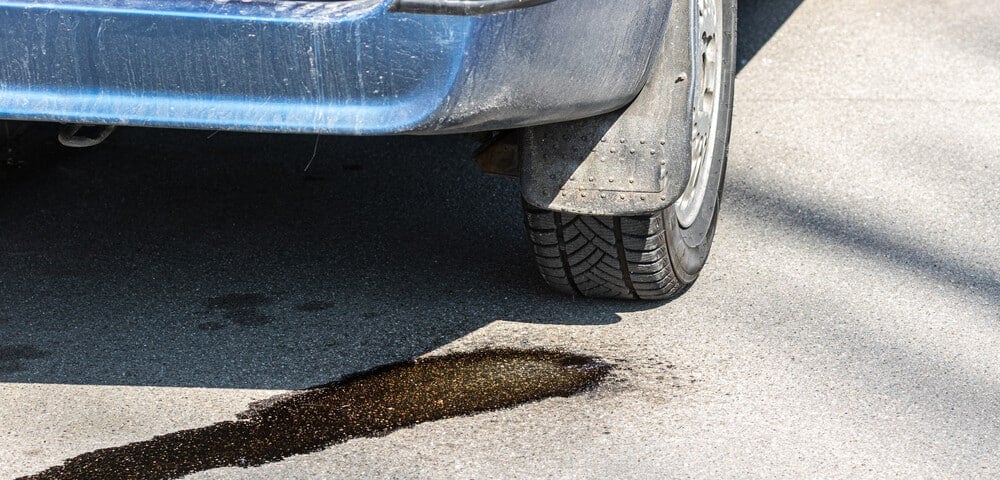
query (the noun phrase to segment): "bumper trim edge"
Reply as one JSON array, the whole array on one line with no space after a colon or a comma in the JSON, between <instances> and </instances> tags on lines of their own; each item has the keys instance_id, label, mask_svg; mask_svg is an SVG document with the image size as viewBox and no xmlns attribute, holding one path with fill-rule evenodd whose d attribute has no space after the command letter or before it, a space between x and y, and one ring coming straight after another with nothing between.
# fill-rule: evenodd
<instances>
[{"instance_id":1,"label":"bumper trim edge","mask_svg":"<svg viewBox=\"0 0 1000 480\"><path fill-rule=\"evenodd\" d=\"M528 7L550 2L555 0L394 0L388 10L396 12L465 15L473 15L497 12Z\"/></svg>"}]
</instances>

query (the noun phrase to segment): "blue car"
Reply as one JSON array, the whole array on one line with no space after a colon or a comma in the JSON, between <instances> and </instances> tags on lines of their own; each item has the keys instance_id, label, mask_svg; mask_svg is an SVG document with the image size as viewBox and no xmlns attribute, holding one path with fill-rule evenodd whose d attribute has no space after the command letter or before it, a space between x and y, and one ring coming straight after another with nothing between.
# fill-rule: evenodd
<instances>
[{"instance_id":1,"label":"blue car","mask_svg":"<svg viewBox=\"0 0 1000 480\"><path fill-rule=\"evenodd\" d=\"M62 123L60 139L69 146L95 145L119 126L352 135L469 133L484 142L475 159L486 172L519 177L529 238L542 276L555 288L574 295L630 299L668 299L693 283L706 261L715 231L731 120L737 0L0 0L0 120Z\"/></svg>"}]
</instances>

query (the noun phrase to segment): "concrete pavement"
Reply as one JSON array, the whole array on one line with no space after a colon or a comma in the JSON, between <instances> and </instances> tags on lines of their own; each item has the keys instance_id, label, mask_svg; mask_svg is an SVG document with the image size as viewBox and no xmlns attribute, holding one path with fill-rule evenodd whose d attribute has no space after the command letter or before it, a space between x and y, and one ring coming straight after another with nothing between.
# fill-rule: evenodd
<instances>
[{"instance_id":1,"label":"concrete pavement","mask_svg":"<svg viewBox=\"0 0 1000 480\"><path fill-rule=\"evenodd\" d=\"M320 155L304 177L315 138L125 129L100 149L70 153L45 145L39 155L60 158L0 194L0 479L34 473L77 454L231 419L256 400L390 362L480 346L547 347L600 357L619 365L612 382L592 393L529 404L514 409L429 423L376 438L359 439L255 469L213 469L190 478L803 478L997 478L1000 472L1000 128L1000 3L963 0L911 1L742 1L741 59L726 196L712 258L701 278L683 297L666 304L586 301L548 293L534 271L523 234L515 183L480 176L468 157L474 146L460 138L320 139Z\"/></svg>"}]
</instances>

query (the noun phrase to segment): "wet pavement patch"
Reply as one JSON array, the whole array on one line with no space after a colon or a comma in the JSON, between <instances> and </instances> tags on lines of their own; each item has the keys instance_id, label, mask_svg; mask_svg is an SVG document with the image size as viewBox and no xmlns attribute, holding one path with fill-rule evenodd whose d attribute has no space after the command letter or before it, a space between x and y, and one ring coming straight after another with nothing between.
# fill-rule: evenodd
<instances>
[{"instance_id":1,"label":"wet pavement patch","mask_svg":"<svg viewBox=\"0 0 1000 480\"><path fill-rule=\"evenodd\" d=\"M308 453L354 438L377 436L425 422L505 408L550 397L572 395L596 386L611 371L611 366L595 358L551 351L494 349L454 354L389 365L349 376L339 381L255 403L235 420L158 436L146 441L98 450L69 459L61 465L21 479L170 479L218 467L250 467L278 461L293 455Z\"/></svg>"}]
</instances>

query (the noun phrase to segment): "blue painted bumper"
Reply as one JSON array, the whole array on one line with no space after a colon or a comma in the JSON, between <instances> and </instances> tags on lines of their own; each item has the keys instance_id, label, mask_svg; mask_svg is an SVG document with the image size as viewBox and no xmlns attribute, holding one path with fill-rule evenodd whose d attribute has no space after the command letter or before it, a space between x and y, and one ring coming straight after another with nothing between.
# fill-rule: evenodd
<instances>
[{"instance_id":1,"label":"blue painted bumper","mask_svg":"<svg viewBox=\"0 0 1000 480\"><path fill-rule=\"evenodd\" d=\"M0 0L0 118L66 122L260 131L353 134L438 133L509 128L567 120L602 113L624 105L641 89L666 21L669 2L658 0L562 0L536 6L478 16L438 15L390 11L388 0L303 1L187 0Z\"/></svg>"}]
</instances>

